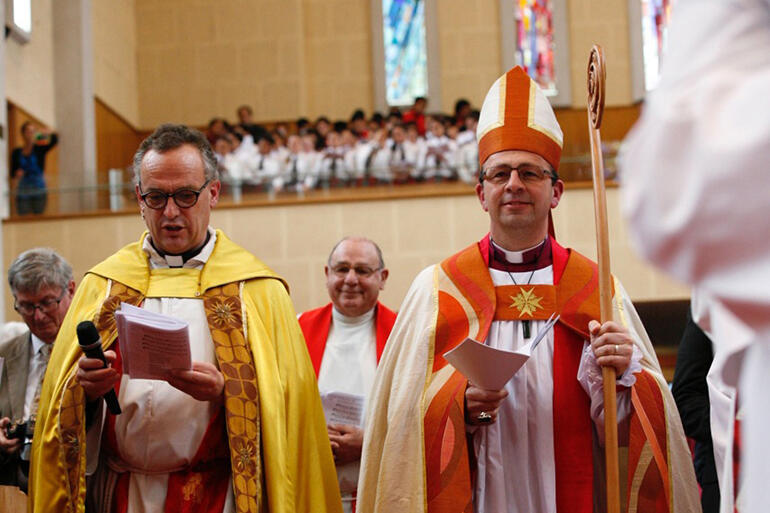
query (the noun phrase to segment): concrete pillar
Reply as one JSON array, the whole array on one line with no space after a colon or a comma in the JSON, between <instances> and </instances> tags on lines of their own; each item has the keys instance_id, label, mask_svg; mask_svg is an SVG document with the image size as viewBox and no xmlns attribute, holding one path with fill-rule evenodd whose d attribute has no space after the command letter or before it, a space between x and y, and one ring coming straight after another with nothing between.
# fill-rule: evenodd
<instances>
[{"instance_id":1,"label":"concrete pillar","mask_svg":"<svg viewBox=\"0 0 770 513\"><path fill-rule=\"evenodd\" d=\"M93 78L92 34L91 29L91 0L86 0L53 1L54 70L56 127L60 135L59 152L59 182L61 192L59 196L60 211L74 212L96 208L96 187L97 181Z\"/></svg>"}]
</instances>

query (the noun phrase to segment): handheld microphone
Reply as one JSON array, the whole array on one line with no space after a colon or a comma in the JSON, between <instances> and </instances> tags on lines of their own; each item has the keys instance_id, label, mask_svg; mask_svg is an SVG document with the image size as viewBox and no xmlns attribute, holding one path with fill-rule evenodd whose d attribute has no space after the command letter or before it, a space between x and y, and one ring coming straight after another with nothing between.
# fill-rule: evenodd
<instances>
[{"instance_id":1,"label":"handheld microphone","mask_svg":"<svg viewBox=\"0 0 770 513\"><path fill-rule=\"evenodd\" d=\"M83 321L78 324L76 330L79 344L82 352L89 358L102 360L105 369L108 365L103 351L99 334L93 322L89 321ZM121 410L114 388L103 395L109 410L113 415L117 415L121 414Z\"/></svg>"}]
</instances>

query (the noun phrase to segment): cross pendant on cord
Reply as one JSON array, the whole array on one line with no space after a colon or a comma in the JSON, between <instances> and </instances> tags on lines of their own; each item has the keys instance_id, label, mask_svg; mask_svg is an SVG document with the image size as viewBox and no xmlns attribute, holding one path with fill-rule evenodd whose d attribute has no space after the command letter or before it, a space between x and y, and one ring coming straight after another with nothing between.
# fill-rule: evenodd
<instances>
[{"instance_id":1,"label":"cross pendant on cord","mask_svg":"<svg viewBox=\"0 0 770 513\"><path fill-rule=\"evenodd\" d=\"M523 336L525 339L529 339L531 335L530 328L530 321L528 320L524 320L522 321L523 327Z\"/></svg>"}]
</instances>

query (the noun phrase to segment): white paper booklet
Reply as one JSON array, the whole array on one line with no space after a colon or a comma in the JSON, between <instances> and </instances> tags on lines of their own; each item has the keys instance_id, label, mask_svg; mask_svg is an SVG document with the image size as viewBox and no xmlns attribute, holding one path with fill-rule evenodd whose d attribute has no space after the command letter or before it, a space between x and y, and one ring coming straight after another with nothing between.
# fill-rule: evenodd
<instances>
[{"instance_id":1,"label":"white paper booklet","mask_svg":"<svg viewBox=\"0 0 770 513\"><path fill-rule=\"evenodd\" d=\"M321 395L322 404L327 423L332 424L354 425L360 428L363 427L364 399L362 395L351 394L342 392L330 392Z\"/></svg>"},{"instance_id":2,"label":"white paper booklet","mask_svg":"<svg viewBox=\"0 0 770 513\"><path fill-rule=\"evenodd\" d=\"M187 322L173 317L148 311L122 302L120 308L115 313L123 367L123 372L133 379L147 379L168 380L170 369L184 369L188 370L192 368L189 334Z\"/></svg>"},{"instance_id":3,"label":"white paper booklet","mask_svg":"<svg viewBox=\"0 0 770 513\"><path fill-rule=\"evenodd\" d=\"M488 390L501 390L513 376L529 359L533 351L559 318L559 316L552 316L534 338L527 344L515 351L510 351L493 348L469 338L467 338L457 346L443 355L451 365L459 371L476 386Z\"/></svg>"}]
</instances>

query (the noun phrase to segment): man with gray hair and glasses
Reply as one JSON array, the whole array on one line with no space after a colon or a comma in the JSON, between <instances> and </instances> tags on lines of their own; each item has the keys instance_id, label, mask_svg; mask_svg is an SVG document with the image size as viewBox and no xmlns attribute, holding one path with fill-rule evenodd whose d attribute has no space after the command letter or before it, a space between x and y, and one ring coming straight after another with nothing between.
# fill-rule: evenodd
<instances>
[{"instance_id":1,"label":"man with gray hair and glasses","mask_svg":"<svg viewBox=\"0 0 770 513\"><path fill-rule=\"evenodd\" d=\"M327 428L337 469L337 474L345 512L353 512L363 438L363 407L373 384L377 366L397 315L377 300L380 293L384 288L388 275L380 248L374 241L363 237L345 237L332 248L324 269L327 289L331 302L324 306L303 313L299 318L314 369L318 378L318 387L327 402L335 400L333 394L349 394L361 408L361 414L356 422L332 418L328 419Z\"/></svg>"},{"instance_id":2,"label":"man with gray hair and glasses","mask_svg":"<svg viewBox=\"0 0 770 513\"><path fill-rule=\"evenodd\" d=\"M142 142L134 157L136 199L148 232L87 272L64 323L41 399L37 425L38 441L33 448L29 502L35 512L92 511L221 513L262 511L281 512L340 512L341 505L316 384L285 281L248 252L209 226L210 213L221 195L214 152L202 133L182 125L164 124ZM123 302L188 323L191 369L169 369L165 379L132 379L126 371L128 341L118 337L114 312ZM76 335L77 324L92 320L101 338L107 362L81 355ZM113 389L123 413L108 411L102 397Z\"/></svg>"},{"instance_id":3,"label":"man with gray hair and glasses","mask_svg":"<svg viewBox=\"0 0 770 513\"><path fill-rule=\"evenodd\" d=\"M8 268L8 280L14 299L14 307L28 327L27 331L0 344L0 356L3 360L0 382L0 484L19 486L22 490L26 490L30 446L41 388L51 349L70 304L75 288L71 266L53 250L48 248L34 248L21 253Z\"/></svg>"}]
</instances>

